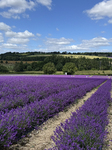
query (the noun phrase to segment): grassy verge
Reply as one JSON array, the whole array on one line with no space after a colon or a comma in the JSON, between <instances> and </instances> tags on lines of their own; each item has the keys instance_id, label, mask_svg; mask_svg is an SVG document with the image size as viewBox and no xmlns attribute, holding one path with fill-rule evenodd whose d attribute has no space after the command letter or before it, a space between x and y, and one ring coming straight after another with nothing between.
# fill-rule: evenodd
<instances>
[{"instance_id":1,"label":"grassy verge","mask_svg":"<svg viewBox=\"0 0 112 150\"><path fill-rule=\"evenodd\" d=\"M74 75L104 75L102 76L111 75L112 77L112 71L110 70L84 70L82 71L76 71ZM1 74L33 74L38 75L42 75L45 73L42 71L29 71L17 72L11 71L8 73L0 73ZM63 75L63 72L62 71L58 71L54 74L57 75ZM9 65L9 68L13 67Z\"/></svg>"},{"instance_id":2,"label":"grassy verge","mask_svg":"<svg viewBox=\"0 0 112 150\"><path fill-rule=\"evenodd\" d=\"M77 75L112 75L112 71L110 70L82 70L84 71L78 71L74 73Z\"/></svg>"}]
</instances>

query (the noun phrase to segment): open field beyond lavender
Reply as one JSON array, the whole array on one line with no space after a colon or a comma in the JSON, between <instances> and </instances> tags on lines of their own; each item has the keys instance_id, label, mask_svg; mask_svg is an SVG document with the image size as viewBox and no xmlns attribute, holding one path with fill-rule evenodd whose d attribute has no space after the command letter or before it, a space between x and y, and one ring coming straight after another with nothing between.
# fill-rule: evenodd
<instances>
[{"instance_id":1,"label":"open field beyond lavender","mask_svg":"<svg viewBox=\"0 0 112 150\"><path fill-rule=\"evenodd\" d=\"M69 123L68 120L65 125L61 125L65 131L64 133L60 128L55 131L57 137L53 138L57 146L57 149L61 150L76 149L88 149L94 150L99 148L103 144L105 135L106 135L105 127L108 123L107 116L107 109L111 100L110 95L111 85L111 81L110 77L88 76L64 76L66 75L58 76L0 76L0 148L3 149L4 147L8 148L12 144L16 142L23 137L34 128L38 129L41 124L58 113L63 110L72 103L77 102L79 98L82 98L85 94L98 86L103 83L104 83L93 96L81 108L78 112L73 114Z\"/></svg>"}]
</instances>

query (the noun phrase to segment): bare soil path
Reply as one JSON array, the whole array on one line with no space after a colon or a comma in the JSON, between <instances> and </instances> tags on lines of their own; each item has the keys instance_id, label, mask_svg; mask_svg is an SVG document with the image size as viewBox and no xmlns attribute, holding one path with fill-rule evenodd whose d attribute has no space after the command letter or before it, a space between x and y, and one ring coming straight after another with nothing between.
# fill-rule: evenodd
<instances>
[{"instance_id":1,"label":"bare soil path","mask_svg":"<svg viewBox=\"0 0 112 150\"><path fill-rule=\"evenodd\" d=\"M96 88L91 91L87 93L86 94L82 99L79 99L77 105L76 103L72 104L67 107L66 106L66 111L64 111L60 112L58 116L53 116L55 117L51 118L41 125L39 130L35 130L35 129L29 133L30 137L27 137L23 138L16 143L18 144L14 144L8 148L10 149L8 150L44 150L45 148L47 149L52 147L56 144L52 141L51 136L55 135L54 134L54 132L53 132L56 128L57 126L66 121L66 119L70 118L71 114L77 110L77 109L83 105L85 101L89 98L96 92L98 88ZM102 85L101 83L100 87Z\"/></svg>"}]
</instances>

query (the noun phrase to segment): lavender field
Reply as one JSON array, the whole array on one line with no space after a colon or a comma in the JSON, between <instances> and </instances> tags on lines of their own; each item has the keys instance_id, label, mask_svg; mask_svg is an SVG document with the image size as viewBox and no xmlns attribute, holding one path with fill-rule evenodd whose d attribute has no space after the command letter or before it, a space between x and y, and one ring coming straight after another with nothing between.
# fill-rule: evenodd
<instances>
[{"instance_id":1,"label":"lavender field","mask_svg":"<svg viewBox=\"0 0 112 150\"><path fill-rule=\"evenodd\" d=\"M29 132L33 129L38 129L41 124L47 120L65 109L65 107L75 102L77 103L79 98L81 98L94 88L98 86L103 83L104 83L93 96L89 99L85 103L77 112L72 114L70 121L66 121L65 125L62 125L63 131L60 126L55 132L56 137L52 137L58 147L52 148L55 149L64 150L80 149L78 150L89 149L94 150L99 148L103 143L104 138L107 132L104 129L108 123L107 116L107 110L108 106L111 101L110 95L111 85L111 81L108 77L104 77L76 76L65 76L67 75L60 76L55 76L0 76L0 147L2 150L5 146L7 148L14 143L25 136Z\"/></svg>"}]
</instances>

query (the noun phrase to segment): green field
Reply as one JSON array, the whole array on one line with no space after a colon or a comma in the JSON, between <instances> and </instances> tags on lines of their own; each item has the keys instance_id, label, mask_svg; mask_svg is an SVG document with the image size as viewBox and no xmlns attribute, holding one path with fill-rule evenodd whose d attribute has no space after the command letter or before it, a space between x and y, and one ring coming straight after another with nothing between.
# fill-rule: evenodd
<instances>
[{"instance_id":1,"label":"green field","mask_svg":"<svg viewBox=\"0 0 112 150\"><path fill-rule=\"evenodd\" d=\"M110 70L84 70L82 71L76 71L74 75L104 75L104 76L108 75L112 75L112 71ZM45 73L42 71L28 71L18 72L10 71L10 73L5 73L6 74L27 74L38 75L42 75ZM58 71L54 74L57 75L63 75L63 72L62 71ZM4 73L0 73L3 74L4 74Z\"/></svg>"},{"instance_id":2,"label":"green field","mask_svg":"<svg viewBox=\"0 0 112 150\"><path fill-rule=\"evenodd\" d=\"M103 75L112 74L112 71L110 70L84 70L82 71L76 71L74 75ZM25 71L22 73L29 74L44 74L44 72L42 71ZM54 74L61 75L64 73L62 71L58 71Z\"/></svg>"},{"instance_id":3,"label":"green field","mask_svg":"<svg viewBox=\"0 0 112 150\"><path fill-rule=\"evenodd\" d=\"M98 56L94 56L84 55L80 55L68 54L59 54L59 56L68 57L74 58L78 58L83 57L91 59L97 58L101 59L102 58L108 58L106 57Z\"/></svg>"},{"instance_id":4,"label":"green field","mask_svg":"<svg viewBox=\"0 0 112 150\"><path fill-rule=\"evenodd\" d=\"M47 54L39 54L35 55L29 55L25 57L42 57L51 56L53 55Z\"/></svg>"},{"instance_id":5,"label":"green field","mask_svg":"<svg viewBox=\"0 0 112 150\"><path fill-rule=\"evenodd\" d=\"M74 73L77 75L111 75L112 74L112 70L82 70L84 71L78 71Z\"/></svg>"},{"instance_id":6,"label":"green field","mask_svg":"<svg viewBox=\"0 0 112 150\"><path fill-rule=\"evenodd\" d=\"M101 59L102 58L106 58L108 57L96 56L83 55L69 54L55 54L58 56L68 57L72 58L76 58L83 57L91 59L97 58ZM26 55L26 57L43 57L52 56L52 54L37 54L33 55ZM109 59L111 59L110 57Z\"/></svg>"}]
</instances>

